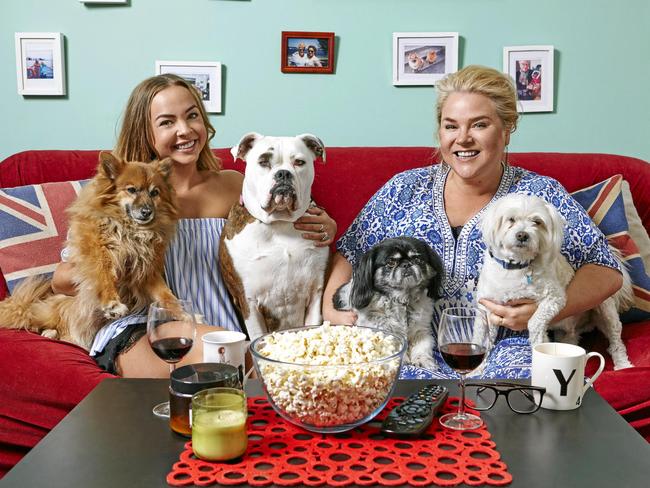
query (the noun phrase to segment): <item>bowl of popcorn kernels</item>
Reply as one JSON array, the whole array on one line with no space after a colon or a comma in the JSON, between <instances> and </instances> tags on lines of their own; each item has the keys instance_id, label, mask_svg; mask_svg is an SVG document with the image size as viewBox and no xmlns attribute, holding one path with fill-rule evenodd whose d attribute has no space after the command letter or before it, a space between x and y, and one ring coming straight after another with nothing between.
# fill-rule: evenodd
<instances>
[{"instance_id":1,"label":"bowl of popcorn kernels","mask_svg":"<svg viewBox=\"0 0 650 488\"><path fill-rule=\"evenodd\" d=\"M395 387L406 348L406 340L401 335L366 327L325 324L319 326L303 327L270 333L255 339L251 344L250 349L258 375L262 382L269 401L277 413L286 420L309 431L324 433L334 433L350 430L374 418L385 406Z\"/></svg>"}]
</instances>

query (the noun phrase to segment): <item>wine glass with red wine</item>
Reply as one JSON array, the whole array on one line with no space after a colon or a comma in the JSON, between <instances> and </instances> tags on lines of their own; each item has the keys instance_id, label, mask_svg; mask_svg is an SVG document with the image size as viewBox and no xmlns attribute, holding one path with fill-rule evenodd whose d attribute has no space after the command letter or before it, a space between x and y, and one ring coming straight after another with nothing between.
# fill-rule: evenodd
<instances>
[{"instance_id":1,"label":"wine glass with red wine","mask_svg":"<svg viewBox=\"0 0 650 488\"><path fill-rule=\"evenodd\" d=\"M147 325L147 336L150 344L155 354L170 365L170 375L177 364L192 348L196 333L196 324L191 304L187 299L167 302L154 302L149 306ZM169 417L169 401L154 406L153 410L154 414L161 417Z\"/></svg>"},{"instance_id":2,"label":"wine glass with red wine","mask_svg":"<svg viewBox=\"0 0 650 488\"><path fill-rule=\"evenodd\" d=\"M475 429L481 426L483 422L478 416L465 412L465 376L480 366L485 359L489 339L487 315L485 311L477 308L465 307L443 309L438 330L438 347L445 362L460 375L460 396L458 412L446 414L440 418L440 422L443 426L457 430L466 430Z\"/></svg>"}]
</instances>

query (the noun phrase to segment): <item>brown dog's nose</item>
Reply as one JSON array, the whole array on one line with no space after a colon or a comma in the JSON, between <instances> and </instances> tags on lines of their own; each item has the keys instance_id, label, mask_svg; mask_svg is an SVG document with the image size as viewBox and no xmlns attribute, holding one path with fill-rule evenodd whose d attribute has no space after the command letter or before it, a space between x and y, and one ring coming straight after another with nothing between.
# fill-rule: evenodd
<instances>
[{"instance_id":1,"label":"brown dog's nose","mask_svg":"<svg viewBox=\"0 0 650 488\"><path fill-rule=\"evenodd\" d=\"M143 206L140 210L140 215L144 218L146 218L150 217L153 211L151 207L147 206Z\"/></svg>"},{"instance_id":2,"label":"brown dog's nose","mask_svg":"<svg viewBox=\"0 0 650 488\"><path fill-rule=\"evenodd\" d=\"M521 243L525 243L529 239L529 235L525 232L518 232L516 235L516 239Z\"/></svg>"}]
</instances>

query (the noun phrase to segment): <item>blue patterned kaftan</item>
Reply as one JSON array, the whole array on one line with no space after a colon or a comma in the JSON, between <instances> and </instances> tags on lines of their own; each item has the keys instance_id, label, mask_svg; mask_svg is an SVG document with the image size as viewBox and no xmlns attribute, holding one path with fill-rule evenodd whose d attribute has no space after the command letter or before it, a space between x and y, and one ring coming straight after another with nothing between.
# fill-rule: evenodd
<instances>
[{"instance_id":1,"label":"blue patterned kaftan","mask_svg":"<svg viewBox=\"0 0 650 488\"><path fill-rule=\"evenodd\" d=\"M409 170L393 177L367 203L346 232L337 243L337 249L353 266L362 254L384 239L405 235L425 240L443 260L446 275L441 299L434 304L433 326L435 331L443 308L475 305L478 276L482 266L485 247L477 224L486 207L465 224L456 240L453 235L445 213L443 197L444 186L450 168L444 164ZM575 270L588 262L620 269L608 248L606 239L583 209L556 180L519 168L506 165L496 194L488 205L509 193L534 194L555 206L567 222L562 252ZM502 327L499 332L497 343L487 360L482 378L526 378L530 376L531 351L526 332L515 332ZM434 356L439 366L439 371L429 372L413 367L405 367L402 377L450 378L458 375L445 364L436 348Z\"/></svg>"}]
</instances>

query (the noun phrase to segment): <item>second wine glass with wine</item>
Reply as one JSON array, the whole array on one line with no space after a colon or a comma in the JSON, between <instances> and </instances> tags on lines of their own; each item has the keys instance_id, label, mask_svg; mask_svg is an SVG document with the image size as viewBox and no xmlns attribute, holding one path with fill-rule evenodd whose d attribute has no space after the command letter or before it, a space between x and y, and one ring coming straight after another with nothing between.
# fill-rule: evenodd
<instances>
[{"instance_id":1,"label":"second wine glass with wine","mask_svg":"<svg viewBox=\"0 0 650 488\"><path fill-rule=\"evenodd\" d=\"M166 302L153 302L149 308L147 324L147 336L150 344L155 354L170 365L170 375L177 363L182 360L191 349L194 343L196 332L196 324L191 303L185 299ZM158 416L169 417L169 402L164 402L154 407L153 412Z\"/></svg>"},{"instance_id":2,"label":"second wine glass with wine","mask_svg":"<svg viewBox=\"0 0 650 488\"><path fill-rule=\"evenodd\" d=\"M460 375L460 396L458 412L444 415L439 419L442 425L455 430L463 430L476 429L482 425L481 417L465 412L465 376L480 366L484 361L488 347L489 336L486 332L488 324L486 311L478 308L463 307L443 309L438 330L438 346L444 361Z\"/></svg>"}]
</instances>

